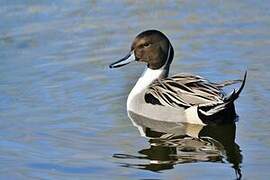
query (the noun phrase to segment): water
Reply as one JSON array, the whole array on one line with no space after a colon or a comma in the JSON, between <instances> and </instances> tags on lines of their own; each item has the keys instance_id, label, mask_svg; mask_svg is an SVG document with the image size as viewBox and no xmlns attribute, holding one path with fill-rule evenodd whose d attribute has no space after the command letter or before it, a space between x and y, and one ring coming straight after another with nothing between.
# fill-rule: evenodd
<instances>
[{"instance_id":1,"label":"water","mask_svg":"<svg viewBox=\"0 0 270 180\"><path fill-rule=\"evenodd\" d=\"M241 172L243 179L269 179L270 153L269 113L270 68L270 5L268 1L224 1L210 0L202 2L196 1L90 1L83 0L79 1L8 1L0 0L0 162L0 179L159 179L236 179ZM125 68L110 70L107 65L126 54L135 35L146 29L159 29L169 36L175 50L175 59L172 64L171 73L184 72L191 72L205 76L214 81L221 81L227 79L236 79L243 76L244 71L248 68L248 79L245 89L236 104L238 113L240 117L236 127L221 127L213 130L206 127L199 129L200 134L210 137L201 140L184 137L183 135L159 138L162 134L156 132L154 127L148 129L148 134L152 139L143 137L126 115L125 103L128 94L143 69L143 65L130 65ZM218 132L226 132L225 136L216 134Z\"/></svg>"}]
</instances>

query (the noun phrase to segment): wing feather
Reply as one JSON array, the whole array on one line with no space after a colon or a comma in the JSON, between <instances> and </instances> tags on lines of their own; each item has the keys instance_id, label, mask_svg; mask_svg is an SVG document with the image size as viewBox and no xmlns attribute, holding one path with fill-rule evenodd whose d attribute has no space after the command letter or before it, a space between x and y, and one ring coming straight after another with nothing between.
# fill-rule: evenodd
<instances>
[{"instance_id":1,"label":"wing feather","mask_svg":"<svg viewBox=\"0 0 270 180\"><path fill-rule=\"evenodd\" d=\"M188 108L192 106L197 106L197 112L199 117L204 121L209 123L213 121L218 119L221 121L228 119L237 117L235 112L233 103L239 96L245 85L247 75L247 71L244 76L243 80L237 80L225 81L221 83L213 83L199 76L188 74L178 74L169 78L161 79L154 81L147 89L145 94L145 98L147 103L158 104L166 106ZM229 94L225 96L225 94L221 88L233 84L243 82L238 90L234 90Z\"/></svg>"},{"instance_id":2,"label":"wing feather","mask_svg":"<svg viewBox=\"0 0 270 180\"><path fill-rule=\"evenodd\" d=\"M195 105L217 103L222 102L224 96L223 91L219 87L203 78L199 76L188 74L178 74L169 78L159 79L153 82L148 88L146 92L147 97L155 98L155 100L158 100L161 105L176 107L183 107L187 108ZM152 101L147 101L150 102Z\"/></svg>"}]
</instances>

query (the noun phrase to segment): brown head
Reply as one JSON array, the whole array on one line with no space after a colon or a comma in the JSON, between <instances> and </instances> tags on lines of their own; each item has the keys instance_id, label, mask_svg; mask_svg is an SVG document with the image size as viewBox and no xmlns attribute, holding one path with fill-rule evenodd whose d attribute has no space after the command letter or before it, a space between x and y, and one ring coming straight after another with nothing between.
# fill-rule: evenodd
<instances>
[{"instance_id":1,"label":"brown head","mask_svg":"<svg viewBox=\"0 0 270 180\"><path fill-rule=\"evenodd\" d=\"M164 34L159 31L155 30L147 30L137 35L132 44L131 49L128 55L116 62L111 64L109 68L113 68L120 67L129 63L133 61L143 62L147 63L148 68L152 69L169 68L169 66L173 58L173 54L174 54L173 48L168 39Z\"/></svg>"}]
</instances>

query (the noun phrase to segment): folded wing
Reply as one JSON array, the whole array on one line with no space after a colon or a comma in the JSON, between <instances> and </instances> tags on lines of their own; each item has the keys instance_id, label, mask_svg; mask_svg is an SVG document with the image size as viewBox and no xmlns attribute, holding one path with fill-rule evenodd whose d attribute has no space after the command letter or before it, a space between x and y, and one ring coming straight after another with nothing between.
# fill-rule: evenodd
<instances>
[{"instance_id":1,"label":"folded wing","mask_svg":"<svg viewBox=\"0 0 270 180\"><path fill-rule=\"evenodd\" d=\"M225 81L221 83L213 83L199 76L194 75L190 74L185 74L181 73L173 76L169 78L161 79L157 80L151 84L148 88L145 94L145 101L148 103L161 105L165 106L188 108L192 106L198 106L198 114L202 116L207 116L209 117L214 115L225 110L227 107L232 106L232 103L237 99L243 88L245 84L246 78L247 73L246 72L243 80L237 80ZM237 91L235 90L227 96L222 89L223 87L234 84L242 81L241 87Z\"/></svg>"}]
</instances>

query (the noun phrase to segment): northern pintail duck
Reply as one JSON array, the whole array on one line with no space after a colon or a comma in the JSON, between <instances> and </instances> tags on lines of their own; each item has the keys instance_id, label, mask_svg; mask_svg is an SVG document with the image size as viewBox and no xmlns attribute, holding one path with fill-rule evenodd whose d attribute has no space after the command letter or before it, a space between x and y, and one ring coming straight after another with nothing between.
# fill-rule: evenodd
<instances>
[{"instance_id":1,"label":"northern pintail duck","mask_svg":"<svg viewBox=\"0 0 270 180\"><path fill-rule=\"evenodd\" d=\"M177 74L171 77L168 77L170 65L173 59L174 51L169 39L162 33L156 30L148 30L137 35L132 44L129 53L123 58L118 61L111 64L109 68L115 68L123 66L133 61L143 62L147 63L147 67L128 96L127 103L127 111L135 113L143 116L162 121L169 121L187 123L200 124L219 123L234 122L237 116L235 112L234 102L238 97L244 87L247 73L245 73L243 80L231 80L220 83L214 83L209 81L201 76L183 73ZM222 89L224 87L238 82L242 82L240 88L227 95L226 95Z\"/></svg>"}]
</instances>

